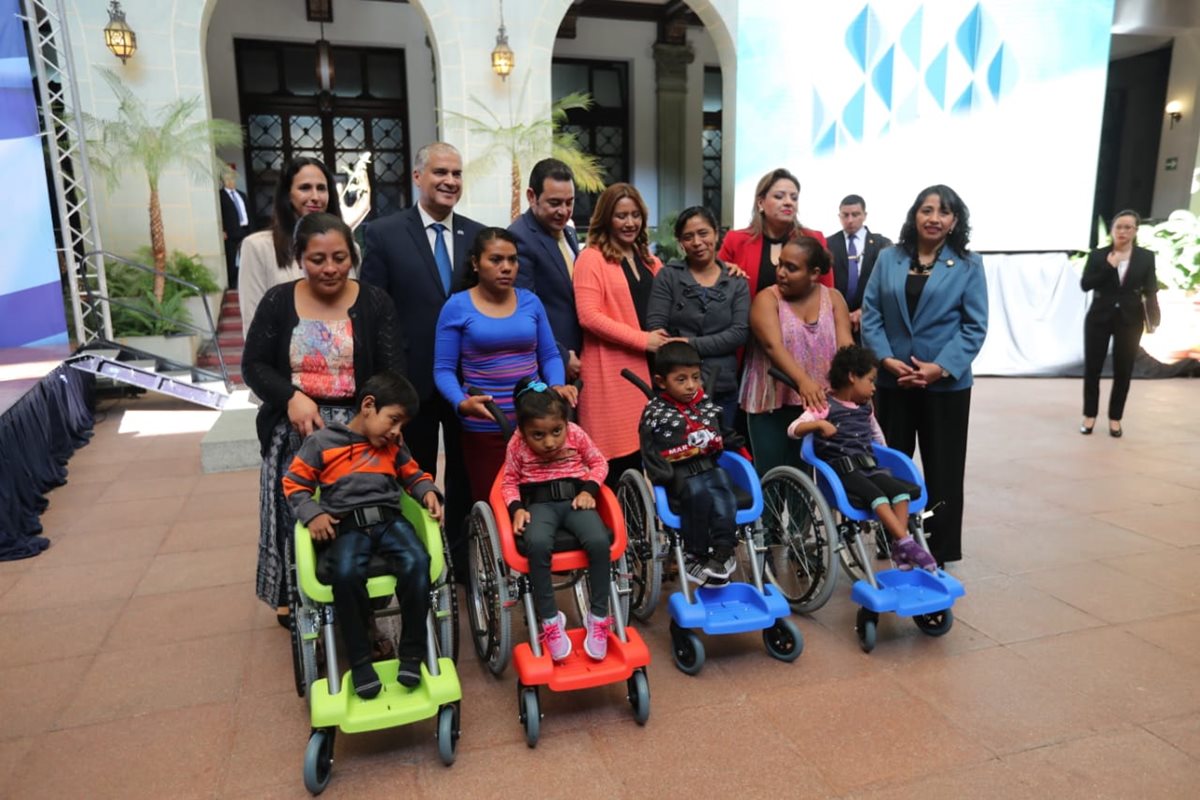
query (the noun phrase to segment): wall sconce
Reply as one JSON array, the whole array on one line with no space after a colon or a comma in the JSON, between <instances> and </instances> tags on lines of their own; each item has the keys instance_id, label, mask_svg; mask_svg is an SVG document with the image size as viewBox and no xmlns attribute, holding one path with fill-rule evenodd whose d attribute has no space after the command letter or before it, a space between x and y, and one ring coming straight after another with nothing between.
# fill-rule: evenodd
<instances>
[{"instance_id":1,"label":"wall sconce","mask_svg":"<svg viewBox=\"0 0 1200 800\"><path fill-rule=\"evenodd\" d=\"M503 15L503 0L500 0L500 24L495 47L491 53L492 70L504 81L513 69L515 60L513 51L509 49Z\"/></svg>"},{"instance_id":2,"label":"wall sconce","mask_svg":"<svg viewBox=\"0 0 1200 800\"><path fill-rule=\"evenodd\" d=\"M1182 103L1176 99L1167 104L1165 110L1170 119L1169 129L1173 129L1178 122L1182 119Z\"/></svg>"},{"instance_id":3,"label":"wall sconce","mask_svg":"<svg viewBox=\"0 0 1200 800\"><path fill-rule=\"evenodd\" d=\"M125 23L125 14L118 0L111 0L108 10L109 18L108 25L103 29L106 47L125 64L128 58L135 53L137 46L135 32Z\"/></svg>"}]
</instances>

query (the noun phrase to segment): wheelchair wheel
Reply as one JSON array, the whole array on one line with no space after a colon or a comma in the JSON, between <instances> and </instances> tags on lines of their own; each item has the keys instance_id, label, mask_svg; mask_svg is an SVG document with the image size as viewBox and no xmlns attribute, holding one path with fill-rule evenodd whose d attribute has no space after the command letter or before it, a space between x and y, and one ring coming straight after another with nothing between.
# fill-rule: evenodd
<instances>
[{"instance_id":1,"label":"wheelchair wheel","mask_svg":"<svg viewBox=\"0 0 1200 800\"><path fill-rule=\"evenodd\" d=\"M324 791L330 780L332 769L333 753L336 729L330 728L313 730L305 751L303 773L305 787L312 795L317 795Z\"/></svg>"},{"instance_id":2,"label":"wheelchair wheel","mask_svg":"<svg viewBox=\"0 0 1200 800\"><path fill-rule=\"evenodd\" d=\"M827 602L835 587L836 575L833 562L836 531L833 514L817 486L807 475L790 466L780 466L769 471L762 480L764 544L766 548L764 570L765 578L784 595L793 611L800 613L810 613L820 608Z\"/></svg>"},{"instance_id":3,"label":"wheelchair wheel","mask_svg":"<svg viewBox=\"0 0 1200 800\"><path fill-rule=\"evenodd\" d=\"M644 669L637 669L627 681L628 699L633 709L634 718L638 725L645 725L648 719L650 711L650 694L647 677Z\"/></svg>"},{"instance_id":4,"label":"wheelchair wheel","mask_svg":"<svg viewBox=\"0 0 1200 800\"><path fill-rule=\"evenodd\" d=\"M480 659L485 661L493 675L500 676L506 669L511 653L511 617L507 573L500 550L495 522L490 506L483 502L477 502L471 512L469 542L470 600L468 607L475 650Z\"/></svg>"},{"instance_id":5,"label":"wheelchair wheel","mask_svg":"<svg viewBox=\"0 0 1200 800\"><path fill-rule=\"evenodd\" d=\"M930 636L939 637L948 633L953 624L953 612L948 608L941 611L923 615L914 616L913 621L922 632Z\"/></svg>"},{"instance_id":6,"label":"wheelchair wheel","mask_svg":"<svg viewBox=\"0 0 1200 800\"><path fill-rule=\"evenodd\" d=\"M774 658L787 663L793 662L801 655L804 645L804 640L799 630L790 619L778 619L772 627L763 630L763 640L768 653Z\"/></svg>"},{"instance_id":7,"label":"wheelchair wheel","mask_svg":"<svg viewBox=\"0 0 1200 800\"><path fill-rule=\"evenodd\" d=\"M439 657L449 657L457 664L460 644L459 635L457 593L457 585L453 578L448 560L447 567L443 576L443 583L435 586L434 593L435 630L436 632ZM449 553L449 548L443 531L443 542L444 552Z\"/></svg>"},{"instance_id":8,"label":"wheelchair wheel","mask_svg":"<svg viewBox=\"0 0 1200 800\"><path fill-rule=\"evenodd\" d=\"M705 652L702 641L694 632L681 628L672 620L670 627L673 660L678 669L688 675L694 676L700 672L705 662Z\"/></svg>"},{"instance_id":9,"label":"wheelchair wheel","mask_svg":"<svg viewBox=\"0 0 1200 800\"><path fill-rule=\"evenodd\" d=\"M439 711L437 721L437 743L439 756L445 766L449 766L453 764L456 758L456 748L460 733L460 710L458 704L451 704L442 707Z\"/></svg>"},{"instance_id":10,"label":"wheelchair wheel","mask_svg":"<svg viewBox=\"0 0 1200 800\"><path fill-rule=\"evenodd\" d=\"M877 626L879 613L860 607L856 615L856 632L858 636L861 649L866 653L872 652L875 647L877 638Z\"/></svg>"},{"instance_id":11,"label":"wheelchair wheel","mask_svg":"<svg viewBox=\"0 0 1200 800\"><path fill-rule=\"evenodd\" d=\"M537 745L540 734L540 705L537 687L525 687L518 684L518 695L520 720L525 730L527 746L532 749Z\"/></svg>"},{"instance_id":12,"label":"wheelchair wheel","mask_svg":"<svg viewBox=\"0 0 1200 800\"><path fill-rule=\"evenodd\" d=\"M621 474L616 493L626 527L627 539L626 560L631 583L628 607L635 618L648 621L659 601L662 583L662 557L667 549L661 545L654 502L644 475L640 471L631 469Z\"/></svg>"}]
</instances>

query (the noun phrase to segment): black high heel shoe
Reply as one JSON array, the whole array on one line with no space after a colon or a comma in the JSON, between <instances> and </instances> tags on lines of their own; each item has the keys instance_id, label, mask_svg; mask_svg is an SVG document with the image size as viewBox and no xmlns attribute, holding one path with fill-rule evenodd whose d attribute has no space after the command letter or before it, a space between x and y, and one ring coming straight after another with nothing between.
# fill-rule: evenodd
<instances>
[{"instance_id":1,"label":"black high heel shoe","mask_svg":"<svg viewBox=\"0 0 1200 800\"><path fill-rule=\"evenodd\" d=\"M1091 435L1094 429L1095 423L1093 422L1092 426L1088 426L1081 424L1079 428L1079 433L1083 435Z\"/></svg>"},{"instance_id":2,"label":"black high heel shoe","mask_svg":"<svg viewBox=\"0 0 1200 800\"><path fill-rule=\"evenodd\" d=\"M1117 428L1112 428L1110 423L1109 433L1111 437L1116 438L1122 438L1123 432L1119 422Z\"/></svg>"}]
</instances>

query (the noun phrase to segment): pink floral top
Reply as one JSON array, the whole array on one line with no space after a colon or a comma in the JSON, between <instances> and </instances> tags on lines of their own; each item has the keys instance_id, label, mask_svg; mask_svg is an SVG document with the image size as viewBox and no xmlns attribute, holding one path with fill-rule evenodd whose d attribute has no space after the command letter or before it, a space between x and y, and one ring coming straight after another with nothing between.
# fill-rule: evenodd
<instances>
[{"instance_id":1,"label":"pink floral top","mask_svg":"<svg viewBox=\"0 0 1200 800\"><path fill-rule=\"evenodd\" d=\"M350 319L333 321L301 319L292 332L289 354L293 385L310 398L328 400L353 398L356 392L354 362L353 327Z\"/></svg>"},{"instance_id":2,"label":"pink floral top","mask_svg":"<svg viewBox=\"0 0 1200 800\"><path fill-rule=\"evenodd\" d=\"M796 315L790 303L778 296L778 286L771 286L762 290L776 293L778 303L778 312L783 345L795 361L827 394L830 390L828 371L837 348L836 327L829 288L819 284L817 288L821 293L818 320L814 323L807 323ZM752 342L748 354L739 399L740 406L748 413L764 413L774 411L786 406L803 406L797 393L770 377L768 373L772 361L756 342Z\"/></svg>"}]
</instances>

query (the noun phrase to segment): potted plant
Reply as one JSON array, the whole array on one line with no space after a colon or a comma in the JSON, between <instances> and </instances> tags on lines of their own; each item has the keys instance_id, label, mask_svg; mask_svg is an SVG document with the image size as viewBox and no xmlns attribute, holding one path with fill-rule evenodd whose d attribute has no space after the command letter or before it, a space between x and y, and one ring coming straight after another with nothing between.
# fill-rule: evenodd
<instances>
[{"instance_id":1,"label":"potted plant","mask_svg":"<svg viewBox=\"0 0 1200 800\"><path fill-rule=\"evenodd\" d=\"M468 168L472 170L486 169L498 158L504 158L510 166L510 216L513 221L520 216L526 178L535 161L548 155L566 163L574 173L576 192L599 192L605 188L602 171L597 158L581 150L575 134L562 129L569 110L590 108L592 102L590 94L576 91L552 103L547 117L527 123L515 123L511 118L506 126L495 113L476 97L469 98L488 116L486 120L451 111L445 113L468 123L471 132L488 136L492 141L484 154L472 162ZM525 107L524 99L528 81L528 75L517 108Z\"/></svg>"},{"instance_id":2,"label":"potted plant","mask_svg":"<svg viewBox=\"0 0 1200 800\"><path fill-rule=\"evenodd\" d=\"M1143 337L1142 347L1162 363L1173 363L1186 358L1200 358L1200 218L1187 210L1176 210L1163 221L1139 226L1137 244L1155 252L1157 277L1160 285L1159 302L1162 314L1161 324L1154 333Z\"/></svg>"},{"instance_id":3,"label":"potted plant","mask_svg":"<svg viewBox=\"0 0 1200 800\"><path fill-rule=\"evenodd\" d=\"M219 288L198 256L175 251L167 259L164 274L180 278L196 286L199 292L163 278L164 292L162 299L155 297L153 289L158 273L139 269L124 262L111 260L106 263L106 275L110 297L113 301L110 307L114 335L121 344L181 363L194 363L203 336L194 331L188 324L206 325L201 303L208 302L215 305L219 300ZM151 248L143 247L132 261L144 263L150 260Z\"/></svg>"},{"instance_id":4,"label":"potted plant","mask_svg":"<svg viewBox=\"0 0 1200 800\"><path fill-rule=\"evenodd\" d=\"M216 148L242 146L241 126L226 120L205 118L201 97L181 98L168 104L155 113L125 85L117 74L102 68L99 73L116 96L119 104L116 119L86 118L94 136L87 141L91 166L105 178L110 189L118 186L133 166L141 166L149 182L149 222L152 262L155 272L152 289L153 296L160 305L165 301L165 275L168 257L159 192L161 175L171 167L182 166L197 176L211 179L216 161Z\"/></svg>"}]
</instances>

